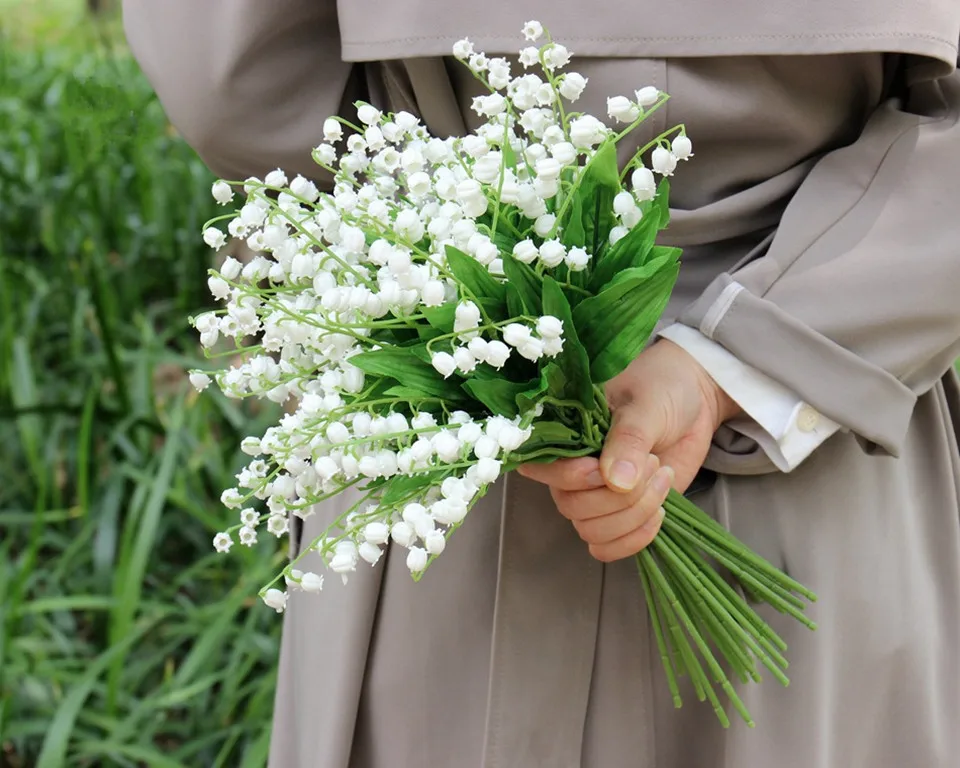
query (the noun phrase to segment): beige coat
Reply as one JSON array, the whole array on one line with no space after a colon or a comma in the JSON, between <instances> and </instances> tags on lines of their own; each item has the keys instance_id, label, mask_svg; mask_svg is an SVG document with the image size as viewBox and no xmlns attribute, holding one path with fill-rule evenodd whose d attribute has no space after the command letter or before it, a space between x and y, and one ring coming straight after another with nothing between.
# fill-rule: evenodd
<instances>
[{"instance_id":1,"label":"beige coat","mask_svg":"<svg viewBox=\"0 0 960 768\"><path fill-rule=\"evenodd\" d=\"M418 111L437 134L464 131L473 82L439 58L465 33L490 53L516 51L522 21L537 17L580 56L574 67L591 78L585 109L603 115L603 97L654 84L674 97L645 135L682 120L697 153L676 175L670 241L685 247L684 269L668 315L703 331L744 360L784 384L844 427L791 474L778 473L754 443L721 429L707 466L720 474L694 498L762 554L820 593L814 634L770 611L763 612L790 643L790 689L769 680L741 691L759 726L751 731L736 721L727 732L688 689L683 709L672 709L631 561L604 566L592 559L543 489L512 475L483 500L421 583L414 585L398 556L317 597L298 595L287 612L272 754L274 768L534 767L671 768L935 768L960 765L960 389L950 367L960 350L960 76L953 74L960 35L960 4L946 0L760 0L594 1L522 0L506 5L444 0L322 0L127 0L125 7L129 41L177 126L216 172L235 179L281 167L312 173L307 151L319 141L322 119L356 97ZM319 510L305 525L305 541L316 535L340 504ZM745 287L730 301L723 289L733 279Z\"/></svg>"}]
</instances>

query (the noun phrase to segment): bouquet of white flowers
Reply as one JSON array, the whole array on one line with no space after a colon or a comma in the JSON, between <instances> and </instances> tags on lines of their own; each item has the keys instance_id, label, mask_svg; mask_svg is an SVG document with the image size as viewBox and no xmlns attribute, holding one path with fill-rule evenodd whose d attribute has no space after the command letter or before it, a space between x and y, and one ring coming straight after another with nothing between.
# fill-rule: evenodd
<instances>
[{"instance_id":1,"label":"bouquet of white flowers","mask_svg":"<svg viewBox=\"0 0 960 768\"><path fill-rule=\"evenodd\" d=\"M523 463L597 454L611 422L603 384L625 369L646 344L672 292L681 251L655 244L668 219L668 181L678 162L692 157L692 143L679 125L642 147L625 169L618 169L616 145L669 98L651 86L607 101L609 116L623 127L616 132L595 116L570 111L586 85L584 76L563 70L571 54L531 21L518 62L541 73L512 76L508 59L487 57L462 39L453 52L490 92L473 100L473 110L486 120L473 134L455 138L435 138L409 113L384 114L371 104L358 103L356 124L338 116L327 120L313 160L334 176L333 193L321 193L311 181L275 170L262 179L215 183L212 195L226 206L241 185L247 197L240 209L208 223L203 238L216 249L227 241L217 222L259 254L245 266L229 256L208 281L212 295L226 306L193 319L208 354L224 336L234 341L227 353L242 362L214 376L225 395L293 403L278 424L241 444L252 459L221 499L240 519L213 540L218 551L255 543L261 526L279 538L288 531L289 516L306 517L322 501L352 488L360 499L302 551L317 553L343 580L362 563L376 564L388 543L407 549L406 564L416 580L440 554L475 502L499 476ZM748 723L753 722L724 672L724 665L745 682L759 679L758 662L786 685L784 643L711 563L722 565L746 593L810 625L802 609L813 594L752 552L682 495L670 492L661 533L636 559L663 664L676 706L681 704L676 677L687 674L700 700L709 699L724 725L729 721L713 687L719 685ZM283 612L289 590L321 591L324 575L299 570L294 560L260 593L267 605ZM190 379L199 390L211 383L209 374L194 370Z\"/></svg>"}]
</instances>

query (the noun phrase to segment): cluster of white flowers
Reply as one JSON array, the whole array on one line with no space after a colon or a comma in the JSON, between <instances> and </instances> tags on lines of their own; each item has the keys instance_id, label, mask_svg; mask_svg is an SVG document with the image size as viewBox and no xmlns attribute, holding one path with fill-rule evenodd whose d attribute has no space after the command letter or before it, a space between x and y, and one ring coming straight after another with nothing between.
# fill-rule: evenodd
<instances>
[{"instance_id":1,"label":"cluster of white flowers","mask_svg":"<svg viewBox=\"0 0 960 768\"><path fill-rule=\"evenodd\" d=\"M414 402L404 415L400 397L369 400L370 379L350 358L389 343L389 333L416 330L432 308L455 304L453 331L428 340L430 362L443 377L476 375L480 366L503 369L514 351L527 362L555 356L563 351L564 325L556 316L521 316L491 320L451 266L450 248L471 259L502 282L506 257L537 270L562 270L565 276L588 269L594 255L584 248L563 245L563 207L598 147L615 133L597 117L568 111L588 83L581 74L563 71L571 52L548 38L540 24L531 20L522 31L532 45L519 52L523 69L539 65L542 74L512 74L508 59L488 57L465 39L454 45L454 53L490 91L471 103L484 122L469 136L441 139L430 135L417 117L407 112L385 114L370 104L358 103L356 124L336 116L323 123L324 141L313 152L314 161L333 176L332 192L323 194L313 181L278 170L242 183L246 199L226 227L230 236L244 241L257 255L245 265L229 256L207 282L211 295L226 306L193 318L203 348L211 349L226 337L243 354L241 363L215 374L216 384L230 397L256 396L295 406L260 438L247 438L243 447L254 459L237 475L238 487L224 491L223 504L240 510L240 525L216 535L215 548L226 552L235 541L252 546L261 525L277 537L287 533L289 513L305 517L316 503L354 485L365 492L363 507L354 508L313 545L332 571L346 575L361 561L375 563L389 540L409 549L408 565L415 574L444 549L446 531L460 523L473 501L500 475L502 459L529 438L532 413L514 419L449 411L437 403L432 413ZM641 219L641 205L657 193L653 171L667 176L693 149L683 135L657 143L649 170L636 161L629 188L614 200L614 242ZM650 87L608 101L609 115L618 122L638 123L666 97ZM388 504L375 503L393 477L433 473L430 487ZM317 592L323 577L288 568L287 586ZM233 185L218 180L211 193L222 206L234 201ZM228 238L216 225L203 231L204 242L218 250ZM282 611L287 593L276 589L263 593L268 604ZM211 384L210 374L194 371L189 378L199 391ZM245 506L255 499L268 509L264 516Z\"/></svg>"}]
</instances>

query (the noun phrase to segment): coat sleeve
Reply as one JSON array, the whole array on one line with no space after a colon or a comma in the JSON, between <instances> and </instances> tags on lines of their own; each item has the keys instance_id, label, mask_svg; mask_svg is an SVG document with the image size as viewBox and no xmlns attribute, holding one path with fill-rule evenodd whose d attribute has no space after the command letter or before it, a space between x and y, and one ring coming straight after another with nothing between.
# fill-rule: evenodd
<instances>
[{"instance_id":1,"label":"coat sleeve","mask_svg":"<svg viewBox=\"0 0 960 768\"><path fill-rule=\"evenodd\" d=\"M917 397L932 388L960 355L960 74L956 73L914 85L902 99L886 101L870 119L857 142L828 154L817 164L789 204L768 253L733 274L721 274L680 317L680 322L697 330L782 385L829 418L893 455L899 453Z\"/></svg>"},{"instance_id":2,"label":"coat sleeve","mask_svg":"<svg viewBox=\"0 0 960 768\"><path fill-rule=\"evenodd\" d=\"M217 176L234 180L263 175L275 168L316 178L322 174L309 154L322 139L323 120L333 114L343 114L342 105L361 97L362 73L342 60L335 0L123 0L124 29L133 54L155 90L172 124Z\"/></svg>"}]
</instances>

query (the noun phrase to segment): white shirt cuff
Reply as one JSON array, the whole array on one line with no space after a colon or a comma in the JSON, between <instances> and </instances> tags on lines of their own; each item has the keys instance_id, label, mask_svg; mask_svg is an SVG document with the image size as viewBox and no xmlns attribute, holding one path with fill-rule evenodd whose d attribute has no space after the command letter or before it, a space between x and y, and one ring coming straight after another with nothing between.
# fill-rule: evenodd
<instances>
[{"instance_id":1,"label":"white shirt cuff","mask_svg":"<svg viewBox=\"0 0 960 768\"><path fill-rule=\"evenodd\" d=\"M676 344L692 355L714 380L743 410L745 414L727 422L727 426L755 440L778 469L787 473L795 468L823 442L840 429L840 425L820 413L799 398L790 390L760 371L742 362L723 347L693 328L680 324L673 324L660 331L658 335Z\"/></svg>"}]
</instances>

